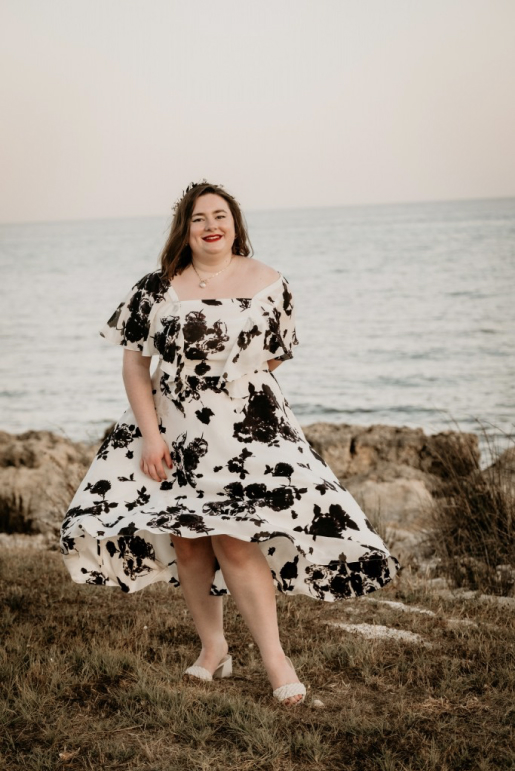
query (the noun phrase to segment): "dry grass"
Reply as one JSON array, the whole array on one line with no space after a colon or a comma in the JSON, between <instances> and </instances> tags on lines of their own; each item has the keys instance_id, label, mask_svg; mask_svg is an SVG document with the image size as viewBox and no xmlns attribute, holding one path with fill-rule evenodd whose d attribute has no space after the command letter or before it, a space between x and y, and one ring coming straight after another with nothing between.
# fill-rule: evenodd
<instances>
[{"instance_id":1,"label":"dry grass","mask_svg":"<svg viewBox=\"0 0 515 771\"><path fill-rule=\"evenodd\" d=\"M350 771L467 770L514 769L515 688L513 615L503 607L473 601L440 599L406 570L390 586L365 598L332 604L306 598L277 596L283 644L309 688L307 703L288 711L272 700L270 688L249 634L229 597L226 602L226 628L234 660L234 678L203 684L183 684L180 673L198 656L197 639L180 592L160 583L133 595L102 587L76 585L71 581L58 553L16 550L4 557L1 568L2 650L0 654L1 716L0 768L10 771L76 770L179 771L209 769L215 771L341 769ZM391 639L367 639L348 630L329 626L327 622L381 624L419 634L428 646ZM393 600L433 611L435 615L405 611L377 600ZM323 701L325 708L315 707L314 698Z\"/></svg>"},{"instance_id":2,"label":"dry grass","mask_svg":"<svg viewBox=\"0 0 515 771\"><path fill-rule=\"evenodd\" d=\"M478 459L467 450L467 443L461 440L461 431L456 432L455 442L448 441L442 448L439 458L443 471L444 485L432 513L430 524L429 545L440 560L440 574L448 578L453 585L503 596L513 595L515 580L515 441L501 463L500 458L502 453L481 422L477 421L487 449L488 471L481 471Z\"/></svg>"}]
</instances>

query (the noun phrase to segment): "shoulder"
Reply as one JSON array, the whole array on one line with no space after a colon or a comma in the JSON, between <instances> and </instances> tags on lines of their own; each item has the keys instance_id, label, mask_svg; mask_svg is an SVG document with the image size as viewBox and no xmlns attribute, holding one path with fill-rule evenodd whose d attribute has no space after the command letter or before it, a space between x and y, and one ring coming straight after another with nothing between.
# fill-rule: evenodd
<instances>
[{"instance_id":1,"label":"shoulder","mask_svg":"<svg viewBox=\"0 0 515 771\"><path fill-rule=\"evenodd\" d=\"M164 293L167 289L169 285L169 279L164 278L160 269L157 269L146 274L137 281L132 287L132 291L141 291L155 298Z\"/></svg>"},{"instance_id":2,"label":"shoulder","mask_svg":"<svg viewBox=\"0 0 515 771\"><path fill-rule=\"evenodd\" d=\"M249 273L256 282L261 283L271 283L279 279L281 275L277 270L257 259L244 257L245 258L240 258L249 264L246 266Z\"/></svg>"}]
</instances>

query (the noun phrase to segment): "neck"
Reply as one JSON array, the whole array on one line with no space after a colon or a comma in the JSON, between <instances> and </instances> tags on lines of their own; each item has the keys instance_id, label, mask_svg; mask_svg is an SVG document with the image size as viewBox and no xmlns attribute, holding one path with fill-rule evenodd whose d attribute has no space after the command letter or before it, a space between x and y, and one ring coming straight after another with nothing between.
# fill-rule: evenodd
<instances>
[{"instance_id":1,"label":"neck","mask_svg":"<svg viewBox=\"0 0 515 771\"><path fill-rule=\"evenodd\" d=\"M211 259L200 258L192 255L192 263L198 271L209 272L216 272L229 265L232 255L231 253L228 254L215 256Z\"/></svg>"}]
</instances>

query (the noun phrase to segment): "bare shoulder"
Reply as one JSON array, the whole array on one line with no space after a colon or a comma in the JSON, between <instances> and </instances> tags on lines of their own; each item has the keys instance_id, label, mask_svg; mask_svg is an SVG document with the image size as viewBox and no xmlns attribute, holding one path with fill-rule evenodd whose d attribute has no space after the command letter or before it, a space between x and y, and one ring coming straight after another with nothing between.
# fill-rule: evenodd
<instances>
[{"instance_id":1,"label":"bare shoulder","mask_svg":"<svg viewBox=\"0 0 515 771\"><path fill-rule=\"evenodd\" d=\"M249 264L247 266L249 273L256 282L267 282L271 283L279 278L281 274L277 270L255 258L243 258Z\"/></svg>"}]
</instances>

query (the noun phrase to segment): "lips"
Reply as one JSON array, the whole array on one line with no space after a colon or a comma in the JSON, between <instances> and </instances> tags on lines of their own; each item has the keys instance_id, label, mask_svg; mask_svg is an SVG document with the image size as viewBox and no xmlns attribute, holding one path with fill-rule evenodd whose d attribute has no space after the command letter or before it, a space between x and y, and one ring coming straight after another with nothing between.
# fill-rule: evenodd
<instances>
[{"instance_id":1,"label":"lips","mask_svg":"<svg viewBox=\"0 0 515 771\"><path fill-rule=\"evenodd\" d=\"M202 239L209 242L213 242L221 239L221 235L216 235L218 236L211 236L205 237Z\"/></svg>"}]
</instances>

